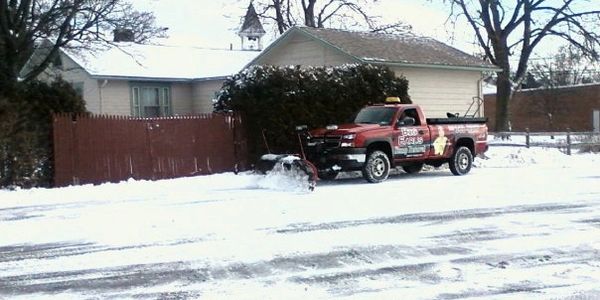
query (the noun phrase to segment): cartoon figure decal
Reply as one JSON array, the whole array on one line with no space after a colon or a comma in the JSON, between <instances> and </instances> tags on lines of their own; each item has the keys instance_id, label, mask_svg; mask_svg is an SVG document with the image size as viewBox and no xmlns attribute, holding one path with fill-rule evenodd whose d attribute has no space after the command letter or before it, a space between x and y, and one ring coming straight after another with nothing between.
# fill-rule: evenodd
<instances>
[{"instance_id":1,"label":"cartoon figure decal","mask_svg":"<svg viewBox=\"0 0 600 300\"><path fill-rule=\"evenodd\" d=\"M438 126L438 136L433 143L434 151L434 155L443 155L447 144L448 139L445 135L445 134L444 130L442 126Z\"/></svg>"}]
</instances>

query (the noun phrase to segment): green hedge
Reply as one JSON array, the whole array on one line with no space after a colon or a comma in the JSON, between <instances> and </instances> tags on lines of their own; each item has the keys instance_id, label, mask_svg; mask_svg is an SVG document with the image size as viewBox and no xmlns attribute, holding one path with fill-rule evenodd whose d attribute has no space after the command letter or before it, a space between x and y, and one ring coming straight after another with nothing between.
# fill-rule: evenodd
<instances>
[{"instance_id":1,"label":"green hedge","mask_svg":"<svg viewBox=\"0 0 600 300\"><path fill-rule=\"evenodd\" d=\"M346 122L361 108L370 103L381 103L389 96L399 96L403 103L412 103L408 94L408 80L402 76L398 76L387 67L367 65L346 65L337 67L309 67L291 66L287 67L267 66L253 66L226 80L214 106L215 111L231 111L240 112L244 116L250 161L255 161L261 154L268 153L264 145L262 132L264 131L272 153L298 153L298 142L293 130L296 125L307 125L311 128Z\"/></svg>"},{"instance_id":2,"label":"green hedge","mask_svg":"<svg viewBox=\"0 0 600 300\"><path fill-rule=\"evenodd\" d=\"M68 82L59 79L52 84L48 84L37 81L17 84L11 88L0 91L0 188L13 187L46 187L51 186L53 179L53 165L52 122L51 118L52 113L65 112L81 113L85 111L85 103Z\"/></svg>"}]
</instances>

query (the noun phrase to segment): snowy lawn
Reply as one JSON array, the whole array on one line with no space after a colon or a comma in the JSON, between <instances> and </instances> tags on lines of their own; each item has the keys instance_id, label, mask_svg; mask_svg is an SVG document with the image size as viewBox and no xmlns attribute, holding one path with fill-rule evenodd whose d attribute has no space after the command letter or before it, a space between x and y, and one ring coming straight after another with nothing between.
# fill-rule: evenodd
<instances>
[{"instance_id":1,"label":"snowy lawn","mask_svg":"<svg viewBox=\"0 0 600 300\"><path fill-rule=\"evenodd\" d=\"M91 186L11 191L0 191L0 297L23 299L52 298L231 299L318 299L327 298L386 299L421 298L448 299L472 297L556 299L577 297L600 298L600 154L565 155L555 149L492 147L485 159L476 159L476 166L468 176L455 177L446 168L410 175L399 172L382 184L370 184L353 176L331 182L319 182L314 192L307 192L279 177L264 177L252 174L224 174L153 182L137 181Z\"/></svg>"}]
</instances>

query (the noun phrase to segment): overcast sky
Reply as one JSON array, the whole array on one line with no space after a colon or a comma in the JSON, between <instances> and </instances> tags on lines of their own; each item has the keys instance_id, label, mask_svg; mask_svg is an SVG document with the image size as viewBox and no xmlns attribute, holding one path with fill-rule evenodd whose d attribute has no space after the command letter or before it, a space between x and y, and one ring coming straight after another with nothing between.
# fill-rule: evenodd
<instances>
[{"instance_id":1,"label":"overcast sky","mask_svg":"<svg viewBox=\"0 0 600 300\"><path fill-rule=\"evenodd\" d=\"M216 1L194 0L131 0L138 8L154 12L160 25L170 28L169 33L171 42L197 45L205 47L226 48L232 43L235 47L239 47L239 38L235 33L239 27L241 18L245 13L250 0L224 0ZM445 23L447 15L442 6L433 4L426 1L404 0L382 0L377 4L370 8L374 15L383 17L383 21L391 23L401 20L413 26L416 32L433 37L445 42L451 42L451 32L447 32ZM460 34L467 31L468 35L459 36L453 44L464 51L472 52L468 45L474 41L472 35L466 30L459 30ZM268 44L273 38L268 37L264 44Z\"/></svg>"},{"instance_id":2,"label":"overcast sky","mask_svg":"<svg viewBox=\"0 0 600 300\"><path fill-rule=\"evenodd\" d=\"M169 27L169 42L161 41L165 43L215 48L229 48L231 43L235 49L240 47L240 40L236 33L250 0L129 0L140 9L154 12L159 25ZM382 22L393 23L400 20L411 25L416 33L432 37L471 54L479 51L479 47L475 43L475 37L470 27L466 23L458 24L456 29L447 21L448 15L448 7L440 0L433 1L419 0L379 0L376 4L369 8L373 15L382 17ZM550 52L556 50L556 43L547 43L538 48L538 52ZM271 31L270 35L263 41L263 45L268 45L275 37L274 28L265 25L267 31Z\"/></svg>"}]
</instances>

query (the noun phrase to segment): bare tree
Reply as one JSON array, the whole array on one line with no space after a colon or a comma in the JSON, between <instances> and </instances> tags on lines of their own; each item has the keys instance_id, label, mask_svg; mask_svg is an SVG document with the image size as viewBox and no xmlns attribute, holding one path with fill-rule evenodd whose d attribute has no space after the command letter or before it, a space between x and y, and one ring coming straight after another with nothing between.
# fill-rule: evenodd
<instances>
[{"instance_id":1,"label":"bare tree","mask_svg":"<svg viewBox=\"0 0 600 300\"><path fill-rule=\"evenodd\" d=\"M277 25L277 31L281 34L291 27L299 25L316 28L335 27L342 28L365 27L377 32L388 32L388 33L400 31L404 32L411 29L409 26L401 22L390 24L380 24L379 17L369 14L366 8L369 5L379 0L261 0L256 2L257 12L260 17L271 20Z\"/></svg>"},{"instance_id":2,"label":"bare tree","mask_svg":"<svg viewBox=\"0 0 600 300\"><path fill-rule=\"evenodd\" d=\"M581 51L576 48L568 46L562 46L559 50L551 59L545 59L538 63L533 63L531 70L539 83L544 87L550 88L573 85L600 82L600 61L585 57Z\"/></svg>"},{"instance_id":3,"label":"bare tree","mask_svg":"<svg viewBox=\"0 0 600 300\"><path fill-rule=\"evenodd\" d=\"M168 28L156 26L156 18L152 12L142 11L137 10L129 3L122 3L117 13L117 17L107 20L112 28L130 31L132 35L132 39L134 42L143 44L148 42L155 38L166 38Z\"/></svg>"},{"instance_id":4,"label":"bare tree","mask_svg":"<svg viewBox=\"0 0 600 300\"><path fill-rule=\"evenodd\" d=\"M496 130L504 131L509 129L509 104L515 90L526 76L531 55L542 40L552 36L562 39L571 45L581 50L584 55L597 58L598 54L595 49L600 43L597 27L600 16L600 10L594 10L597 6L596 1L579 0L442 0L451 4L451 16L458 18L465 18L474 30L479 44L490 61L500 67L502 71L498 73L496 107ZM514 56L518 59L514 76L511 77L511 60Z\"/></svg>"},{"instance_id":5,"label":"bare tree","mask_svg":"<svg viewBox=\"0 0 600 300\"><path fill-rule=\"evenodd\" d=\"M102 41L107 42L112 41L109 35L116 27L124 27L136 33L135 37L140 41L146 41L149 37L164 35L167 29L158 27L154 23L154 17L151 13L137 12L132 9L131 5L123 0L0 0L0 84L9 85L15 83L19 80L28 81L37 77L56 57L60 47L88 47L94 42ZM44 50L34 65L28 64L29 68L25 74L19 74L29 60L36 47L43 44Z\"/></svg>"},{"instance_id":6,"label":"bare tree","mask_svg":"<svg viewBox=\"0 0 600 300\"><path fill-rule=\"evenodd\" d=\"M590 59L585 57L580 50L571 46L563 46L559 50L551 59L545 59L541 62L532 64L531 71L537 82L541 85L538 90L531 92L535 102L531 107L530 114L535 115L543 113L546 119L548 127L551 131L564 128L555 128L555 119L560 118L567 119L571 112L570 106L566 105L561 101L565 96L565 91L563 87L595 82L600 82L600 63L596 60ZM572 93L581 93L577 90L569 90L568 93L572 96L579 96Z\"/></svg>"}]
</instances>

